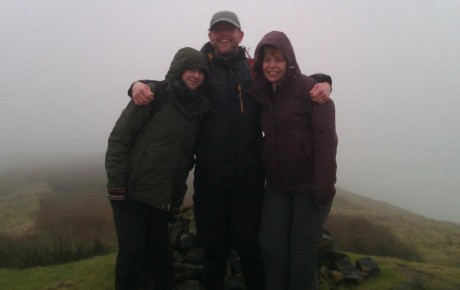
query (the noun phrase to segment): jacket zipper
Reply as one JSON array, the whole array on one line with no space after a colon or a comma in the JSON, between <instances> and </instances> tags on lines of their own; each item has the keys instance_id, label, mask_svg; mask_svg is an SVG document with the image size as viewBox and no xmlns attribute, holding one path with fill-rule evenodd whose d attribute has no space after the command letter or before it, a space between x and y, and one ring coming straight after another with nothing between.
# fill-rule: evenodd
<instances>
[{"instance_id":1,"label":"jacket zipper","mask_svg":"<svg viewBox=\"0 0 460 290\"><path fill-rule=\"evenodd\" d=\"M273 91L273 102L272 106L273 118L274 128L275 148L276 158L275 158L277 166L276 174L278 175L279 181L280 183L284 185L285 184L284 179L281 173L280 166L280 160L278 152L279 152L278 148L279 146L278 139L279 135L278 131L277 112L277 100L278 96L277 95L277 91Z\"/></svg>"}]
</instances>

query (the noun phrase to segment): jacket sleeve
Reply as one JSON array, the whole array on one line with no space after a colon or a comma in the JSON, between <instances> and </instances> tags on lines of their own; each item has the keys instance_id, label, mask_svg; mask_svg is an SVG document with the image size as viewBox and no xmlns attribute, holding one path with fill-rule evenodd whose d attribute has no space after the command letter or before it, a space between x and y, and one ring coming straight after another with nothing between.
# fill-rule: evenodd
<instances>
[{"instance_id":1,"label":"jacket sleeve","mask_svg":"<svg viewBox=\"0 0 460 290\"><path fill-rule=\"evenodd\" d=\"M135 140L143 125L149 118L151 110L151 106L137 106L131 101L124 110L115 125L108 139L108 146L105 158L105 165L108 181L108 187L115 188L126 188L126 181L128 170L130 151Z\"/></svg>"},{"instance_id":2,"label":"jacket sleeve","mask_svg":"<svg viewBox=\"0 0 460 290\"><path fill-rule=\"evenodd\" d=\"M133 82L129 88L128 91L128 95L131 99L132 97L132 88L134 84L134 83L139 82L143 82L141 83L147 84L154 83L154 81L152 80L139 80L134 82Z\"/></svg>"},{"instance_id":3,"label":"jacket sleeve","mask_svg":"<svg viewBox=\"0 0 460 290\"><path fill-rule=\"evenodd\" d=\"M331 87L332 90L332 78L328 75L319 73L309 76L312 78L318 83L328 82Z\"/></svg>"},{"instance_id":4,"label":"jacket sleeve","mask_svg":"<svg viewBox=\"0 0 460 290\"><path fill-rule=\"evenodd\" d=\"M333 101L329 99L329 101L321 105L312 102L312 122L314 149L314 174L313 187L315 194L315 201L317 205L324 205L331 201L335 194L336 173L337 169L336 158L338 140L336 132L335 119L335 106Z\"/></svg>"}]
</instances>

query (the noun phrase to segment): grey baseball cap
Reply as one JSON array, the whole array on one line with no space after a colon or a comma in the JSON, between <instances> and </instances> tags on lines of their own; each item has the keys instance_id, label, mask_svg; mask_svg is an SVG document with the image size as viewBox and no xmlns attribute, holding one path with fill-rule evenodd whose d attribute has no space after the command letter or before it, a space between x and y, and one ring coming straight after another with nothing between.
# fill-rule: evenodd
<instances>
[{"instance_id":1,"label":"grey baseball cap","mask_svg":"<svg viewBox=\"0 0 460 290\"><path fill-rule=\"evenodd\" d=\"M239 29L241 29L240 23L238 17L234 12L228 11L219 11L214 14L211 20L209 30L211 30L214 25L219 22L227 22L231 24Z\"/></svg>"}]
</instances>

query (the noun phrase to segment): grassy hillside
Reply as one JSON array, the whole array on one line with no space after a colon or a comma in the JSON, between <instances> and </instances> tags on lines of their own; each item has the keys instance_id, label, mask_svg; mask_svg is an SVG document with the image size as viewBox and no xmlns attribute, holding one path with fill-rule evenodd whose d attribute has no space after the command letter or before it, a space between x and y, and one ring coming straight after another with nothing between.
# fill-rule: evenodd
<instances>
[{"instance_id":1,"label":"grassy hillside","mask_svg":"<svg viewBox=\"0 0 460 290\"><path fill-rule=\"evenodd\" d=\"M104 187L105 179L99 160L95 159L90 163L82 161L80 166L71 168L67 165L36 169L10 171L0 177L0 233L15 234L35 231L47 225L47 232L62 230L62 222L66 222L67 226L64 230L67 234L79 227L87 229L96 217L101 228L93 229L98 233L108 229L112 230L110 207L105 197ZM330 216L341 216L364 218L377 225L381 225L389 229L401 239L420 251L424 258L424 263L409 262L392 258L372 256L382 269L382 275L376 279L368 281L355 289L460 289L460 259L460 224L433 220L404 210L387 203L377 201L339 189ZM14 269L0 269L0 289L113 289L113 271L115 254L110 254L80 261L53 266L31 268L22 270ZM353 260L364 255L352 254ZM77 217L81 220L77 223L73 220ZM369 232L369 228L363 228L362 231ZM189 193L187 203L191 202Z\"/></svg>"},{"instance_id":2,"label":"grassy hillside","mask_svg":"<svg viewBox=\"0 0 460 290\"><path fill-rule=\"evenodd\" d=\"M348 192L343 190L339 190L336 196L331 214L341 214L364 217L378 224L384 225L396 233L400 238L413 244L421 251L425 259L426 263L443 266L460 268L460 224L449 222L433 220L407 211L384 202L377 201Z\"/></svg>"},{"instance_id":3,"label":"grassy hillside","mask_svg":"<svg viewBox=\"0 0 460 290\"><path fill-rule=\"evenodd\" d=\"M0 231L13 232L23 232L33 227L35 215L39 208L38 195L47 193L51 190L47 184L36 184L32 185L28 185L4 194L0 196Z\"/></svg>"},{"instance_id":4,"label":"grassy hillside","mask_svg":"<svg viewBox=\"0 0 460 290\"><path fill-rule=\"evenodd\" d=\"M113 267L115 259L115 254L105 256L97 257L77 262L53 266L32 268L23 270L5 269L0 269L0 290L58 290L70 289L75 290L79 289L84 290L108 290L113 289L114 273Z\"/></svg>"},{"instance_id":5,"label":"grassy hillside","mask_svg":"<svg viewBox=\"0 0 460 290\"><path fill-rule=\"evenodd\" d=\"M66 289L79 290L106 290L113 289L113 282L114 276L113 267L115 260L115 254L111 254L73 263L46 267L40 267L22 270L14 270L0 269L0 290L62 290ZM411 263L389 258L374 257L375 261L381 266L382 274L376 278L368 280L360 285L346 287L346 289L440 289L448 290L460 289L460 269L429 265L420 263ZM350 256L354 259L362 256L354 254Z\"/></svg>"}]
</instances>

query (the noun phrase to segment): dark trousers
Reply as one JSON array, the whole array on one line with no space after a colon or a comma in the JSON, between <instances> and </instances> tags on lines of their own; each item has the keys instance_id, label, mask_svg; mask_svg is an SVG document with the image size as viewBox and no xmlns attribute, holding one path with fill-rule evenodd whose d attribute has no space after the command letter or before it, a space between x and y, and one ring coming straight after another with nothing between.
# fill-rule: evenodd
<instances>
[{"instance_id":1,"label":"dark trousers","mask_svg":"<svg viewBox=\"0 0 460 290\"><path fill-rule=\"evenodd\" d=\"M318 289L318 279L317 248L321 238L323 225L333 202L321 208L315 205L313 201L313 190L281 192L266 189L264 200L260 232L260 244L264 262L267 290L277 290L281 289L290 290L313 290Z\"/></svg>"},{"instance_id":2,"label":"dark trousers","mask_svg":"<svg viewBox=\"0 0 460 290\"><path fill-rule=\"evenodd\" d=\"M263 198L263 183L243 188L235 188L230 183L217 179L210 178L205 182L195 181L194 207L197 229L205 254L204 269L206 289L211 290L223 290L227 263L231 251L234 246L240 258L240 262L245 280L245 284L248 290L260 290L264 289L263 265L261 260L258 242L258 233L261 209Z\"/></svg>"},{"instance_id":3,"label":"dark trousers","mask_svg":"<svg viewBox=\"0 0 460 290\"><path fill-rule=\"evenodd\" d=\"M169 242L168 217L167 212L135 201L125 200L127 201L111 201L118 241L119 251L117 257L115 273L115 286L116 290L139 290L142 276L146 271L150 271L153 278L155 290L172 290L173 284L173 275L172 260Z\"/></svg>"}]
</instances>

